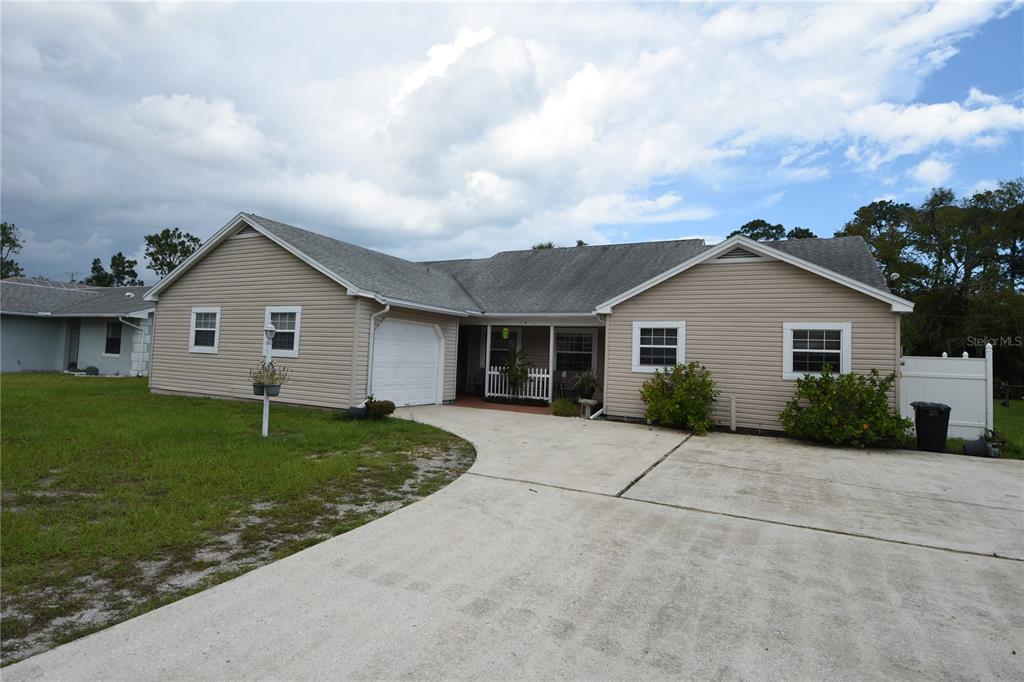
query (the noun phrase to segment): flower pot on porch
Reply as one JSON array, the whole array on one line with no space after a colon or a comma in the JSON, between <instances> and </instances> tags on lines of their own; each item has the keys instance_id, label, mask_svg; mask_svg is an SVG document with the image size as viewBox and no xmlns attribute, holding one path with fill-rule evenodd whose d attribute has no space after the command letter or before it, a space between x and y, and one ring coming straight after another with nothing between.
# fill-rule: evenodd
<instances>
[{"instance_id":1,"label":"flower pot on porch","mask_svg":"<svg viewBox=\"0 0 1024 682\"><path fill-rule=\"evenodd\" d=\"M264 395L265 384L260 383L253 383L252 386L254 395L260 396Z\"/></svg>"},{"instance_id":2,"label":"flower pot on porch","mask_svg":"<svg viewBox=\"0 0 1024 682\"><path fill-rule=\"evenodd\" d=\"M596 388L579 388L579 397L583 399L589 400L593 398L593 397L596 392Z\"/></svg>"},{"instance_id":3,"label":"flower pot on porch","mask_svg":"<svg viewBox=\"0 0 1024 682\"><path fill-rule=\"evenodd\" d=\"M281 386L280 384L265 384L265 392L266 396L271 397L275 397L279 395Z\"/></svg>"}]
</instances>

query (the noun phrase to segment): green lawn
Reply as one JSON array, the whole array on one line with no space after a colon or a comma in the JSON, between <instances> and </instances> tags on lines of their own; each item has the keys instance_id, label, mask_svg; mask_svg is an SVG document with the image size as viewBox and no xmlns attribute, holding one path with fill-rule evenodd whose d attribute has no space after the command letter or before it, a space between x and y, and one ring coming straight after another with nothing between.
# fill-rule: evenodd
<instances>
[{"instance_id":1,"label":"green lawn","mask_svg":"<svg viewBox=\"0 0 1024 682\"><path fill-rule=\"evenodd\" d=\"M438 489L467 469L475 455L467 442L434 428L398 419L375 422L339 420L331 412L273 404L270 439L259 438L260 403L151 395L145 379L103 379L51 374L13 374L0 377L0 438L2 442L0 567L3 573L2 614L3 663L7 663L198 590L362 524Z\"/></svg>"},{"instance_id":2,"label":"green lawn","mask_svg":"<svg viewBox=\"0 0 1024 682\"><path fill-rule=\"evenodd\" d=\"M997 400L995 404L994 421L995 441L997 446L1001 447L1000 458L1024 459L1024 400L1018 400L1010 401L1009 407L1005 407ZM948 438L946 451L955 454L963 454L963 446L967 440L960 438Z\"/></svg>"},{"instance_id":3,"label":"green lawn","mask_svg":"<svg viewBox=\"0 0 1024 682\"><path fill-rule=\"evenodd\" d=\"M994 418L994 429L999 439L1004 439L1007 443L1001 456L1018 459L1024 459L1024 400L1011 400L1008 407L1003 407L1000 402L996 400Z\"/></svg>"}]
</instances>

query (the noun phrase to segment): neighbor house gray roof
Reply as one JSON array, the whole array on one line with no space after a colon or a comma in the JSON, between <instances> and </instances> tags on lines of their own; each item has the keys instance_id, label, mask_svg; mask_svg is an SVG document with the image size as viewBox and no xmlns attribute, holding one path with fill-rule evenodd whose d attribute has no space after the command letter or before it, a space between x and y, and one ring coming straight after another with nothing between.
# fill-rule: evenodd
<instances>
[{"instance_id":1,"label":"neighbor house gray roof","mask_svg":"<svg viewBox=\"0 0 1024 682\"><path fill-rule=\"evenodd\" d=\"M488 258L430 262L431 266L447 270L465 287L487 312L504 313L591 313L599 305L712 248L699 239L528 250L502 252ZM885 282L864 241L859 237L770 242L766 245L887 292Z\"/></svg>"},{"instance_id":2,"label":"neighbor house gray roof","mask_svg":"<svg viewBox=\"0 0 1024 682\"><path fill-rule=\"evenodd\" d=\"M76 283L59 282L40 278L11 278L0 280L0 312L24 314L46 314L56 317L91 316L116 316L153 309L153 304L142 299L148 287L92 287Z\"/></svg>"},{"instance_id":3,"label":"neighbor house gray roof","mask_svg":"<svg viewBox=\"0 0 1024 682\"><path fill-rule=\"evenodd\" d=\"M462 311L480 311L480 306L449 272L423 263L412 262L334 239L323 235L245 212L244 216L293 246L331 271L340 278L363 290L404 301Z\"/></svg>"}]
</instances>

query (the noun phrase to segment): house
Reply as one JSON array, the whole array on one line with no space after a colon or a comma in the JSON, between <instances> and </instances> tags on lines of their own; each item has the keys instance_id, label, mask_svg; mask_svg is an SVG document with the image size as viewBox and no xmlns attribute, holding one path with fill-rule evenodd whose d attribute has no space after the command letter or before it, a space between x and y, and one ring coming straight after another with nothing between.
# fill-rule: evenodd
<instances>
[{"instance_id":1,"label":"house","mask_svg":"<svg viewBox=\"0 0 1024 682\"><path fill-rule=\"evenodd\" d=\"M551 401L585 369L599 376L605 415L616 418L643 418L639 387L658 368L695 359L709 368L722 391L717 418L750 428L779 429L777 415L793 391L795 378L827 364L845 371L898 371L900 358L900 319L913 305L889 292L884 278L861 238L812 239L761 243L737 236L713 246L694 239L672 241L503 252L488 258L413 263L252 214L240 213L145 296L156 303L151 389L160 392L251 398L247 371L262 357L264 324L275 325L272 353L292 370L292 380L281 393L284 401L330 407L357 405L369 394L404 405L448 402L464 391L495 397L508 394L499 368L509 348L524 348L532 368L525 395Z\"/></svg>"},{"instance_id":2,"label":"house","mask_svg":"<svg viewBox=\"0 0 1024 682\"><path fill-rule=\"evenodd\" d=\"M78 370L94 367L103 375L139 376L148 374L152 316L155 306L143 298L148 287L98 287L38 278L17 277L0 280L0 366L3 372Z\"/></svg>"}]
</instances>

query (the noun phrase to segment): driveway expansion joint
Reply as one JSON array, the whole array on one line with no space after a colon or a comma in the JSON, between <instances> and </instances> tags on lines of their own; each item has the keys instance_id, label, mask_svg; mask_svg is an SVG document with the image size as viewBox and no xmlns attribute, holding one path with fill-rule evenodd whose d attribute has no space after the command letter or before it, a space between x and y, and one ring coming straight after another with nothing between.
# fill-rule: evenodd
<instances>
[{"instance_id":1,"label":"driveway expansion joint","mask_svg":"<svg viewBox=\"0 0 1024 682\"><path fill-rule=\"evenodd\" d=\"M684 439L663 455L640 474L615 495L617 497L622 497L625 493L666 459L670 455L676 451L690 439L693 435L692 433L687 435Z\"/></svg>"},{"instance_id":2,"label":"driveway expansion joint","mask_svg":"<svg viewBox=\"0 0 1024 682\"><path fill-rule=\"evenodd\" d=\"M516 483L520 483L554 489L597 496L691 512L797 529L867 540L963 555L1021 563L1024 563L1024 558L975 551L889 538L851 531L847 531L718 511L639 498L623 496L622 492L615 494L605 493L516 478L506 477L468 471L463 474ZM652 469L685 442L684 440L649 468Z\"/></svg>"},{"instance_id":3,"label":"driveway expansion joint","mask_svg":"<svg viewBox=\"0 0 1024 682\"><path fill-rule=\"evenodd\" d=\"M702 466L715 467L739 471L743 471L789 479L798 478L805 480L885 492L908 498L971 506L999 511L1019 513L1024 513L1024 509L1020 508L999 506L934 495L918 495L880 486L849 482L836 478L825 478L789 472L780 472L759 468L725 464L701 460L685 459L683 461L696 466Z\"/></svg>"}]
</instances>

